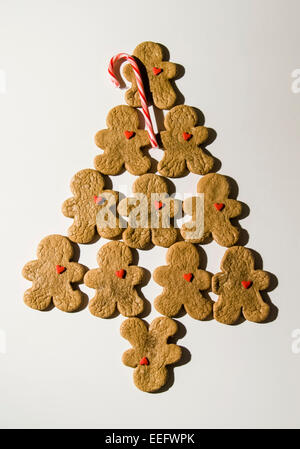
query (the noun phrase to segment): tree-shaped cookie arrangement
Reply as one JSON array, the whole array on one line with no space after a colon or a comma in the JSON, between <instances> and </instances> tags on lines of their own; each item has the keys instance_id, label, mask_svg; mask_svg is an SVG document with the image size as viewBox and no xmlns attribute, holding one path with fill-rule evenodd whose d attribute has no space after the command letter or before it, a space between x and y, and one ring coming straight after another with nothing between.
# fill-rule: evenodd
<instances>
[{"instance_id":1,"label":"tree-shaped cookie arrangement","mask_svg":"<svg viewBox=\"0 0 300 449\"><path fill-rule=\"evenodd\" d=\"M179 325L170 317L176 316L182 307L195 320L205 320L212 316L222 324L235 324L241 316L253 322L264 322L269 315L270 306L264 302L260 292L268 287L270 279L268 273L255 269L254 256L250 250L237 245L240 235L239 226L232 220L242 214L242 203L231 197L229 178L214 172L214 158L207 153L204 147L209 135L207 127L198 125L196 110L188 105L175 105L177 98L173 83L177 70L176 65L165 58L163 46L153 42L143 42L136 47L133 54L119 53L111 59L108 69L109 74L116 87L120 85L115 73L115 64L125 59L124 75L131 84L125 95L126 104L114 107L107 115L107 128L96 132L95 143L104 152L94 157L94 169L84 169L75 174L71 182L72 197L63 202L62 211L65 216L74 219L68 230L69 238L59 235L46 236L38 246L37 259L26 264L23 269L23 276L32 282L32 287L25 292L24 301L31 309L46 310L52 303L59 309L68 312L78 310L82 304L82 294L77 285L84 280L86 286L94 290L88 309L94 316L103 318L114 317L116 310L128 318L121 324L121 334L133 346L123 354L123 363L134 369L133 376L136 387L145 392L159 391L167 382L167 366L179 362L183 349L167 340L176 334ZM144 302L137 288L145 279L145 269L134 264L134 254L131 248L148 249L151 244L166 248L166 265L157 267L153 274L154 280L164 289L154 301L155 308L163 317L155 318L149 326L138 317L144 310ZM183 224L179 234L172 221L178 214L182 203L170 197L167 178L184 176L187 171L198 174L197 195L186 199L183 204L183 211L192 219ZM76 262L72 262L74 243L91 243L97 234L113 241L103 245L97 253L98 268L89 270ZM151 159L144 150L157 147L157 141L147 103L167 112L164 121L165 128L160 134L164 154L158 165L158 174L150 173ZM212 276L202 268L197 244L207 243L212 239L221 246L228 247L221 262L221 272ZM105 188L105 175L119 175L124 169L136 176L132 189L133 194L119 202L118 193ZM207 296L210 289L219 297L215 303ZM144 114L145 130L140 119L139 106ZM121 216L127 217L128 223L124 223Z\"/></svg>"}]
</instances>

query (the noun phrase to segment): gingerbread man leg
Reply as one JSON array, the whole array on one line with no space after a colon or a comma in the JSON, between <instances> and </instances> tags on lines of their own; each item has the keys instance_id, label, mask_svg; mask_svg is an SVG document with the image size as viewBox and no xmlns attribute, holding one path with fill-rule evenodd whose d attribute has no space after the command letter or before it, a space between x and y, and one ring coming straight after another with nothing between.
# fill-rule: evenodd
<instances>
[{"instance_id":1,"label":"gingerbread man leg","mask_svg":"<svg viewBox=\"0 0 300 449\"><path fill-rule=\"evenodd\" d=\"M124 299L118 301L117 307L119 311L123 316L130 317L136 316L140 314L143 310L144 306L143 301L138 295L136 291L130 291L126 292L125 290L124 295Z\"/></svg>"},{"instance_id":2,"label":"gingerbread man leg","mask_svg":"<svg viewBox=\"0 0 300 449\"><path fill-rule=\"evenodd\" d=\"M264 302L261 298L260 294L258 293L254 293L256 294L252 294L251 301L250 301L246 304L243 305L242 311L245 318L250 321L256 322L260 322L265 321L269 314L270 310L270 309L269 305Z\"/></svg>"},{"instance_id":3,"label":"gingerbread man leg","mask_svg":"<svg viewBox=\"0 0 300 449\"><path fill-rule=\"evenodd\" d=\"M217 226L217 224L213 227L212 234L213 238L219 245L229 247L233 245L238 241L240 232L238 228L234 226L229 222L228 222L227 226L223 225Z\"/></svg>"},{"instance_id":4,"label":"gingerbread man leg","mask_svg":"<svg viewBox=\"0 0 300 449\"><path fill-rule=\"evenodd\" d=\"M211 171L211 170L213 166L214 162L213 158L205 154L203 150L199 148L199 153L195 154L192 154L188 159L187 157L186 163L189 171L196 174L206 174Z\"/></svg>"},{"instance_id":5,"label":"gingerbread man leg","mask_svg":"<svg viewBox=\"0 0 300 449\"><path fill-rule=\"evenodd\" d=\"M97 292L96 293L96 294L91 300L89 304L89 309L91 313L95 316L102 318L107 318L112 316L115 311L116 307L116 301L112 298L111 293L111 291L101 291L101 293Z\"/></svg>"},{"instance_id":6,"label":"gingerbread man leg","mask_svg":"<svg viewBox=\"0 0 300 449\"><path fill-rule=\"evenodd\" d=\"M102 173L108 175L115 175L119 174L124 163L124 160L119 156L121 155L117 152L113 153L114 152L110 152L106 154L106 153L99 155L97 155L94 159L94 167Z\"/></svg>"},{"instance_id":7,"label":"gingerbread man leg","mask_svg":"<svg viewBox=\"0 0 300 449\"><path fill-rule=\"evenodd\" d=\"M150 242L151 237L150 230L151 229L143 228L132 228L129 226L123 233L123 239L124 241L129 247L142 249L146 247Z\"/></svg>"},{"instance_id":8,"label":"gingerbread man leg","mask_svg":"<svg viewBox=\"0 0 300 449\"><path fill-rule=\"evenodd\" d=\"M69 227L68 232L68 236L70 240L75 242L84 244L85 243L89 243L93 238L96 232L95 229L95 225L91 225L86 222L79 222L75 219L73 224Z\"/></svg>"},{"instance_id":9,"label":"gingerbread man leg","mask_svg":"<svg viewBox=\"0 0 300 449\"><path fill-rule=\"evenodd\" d=\"M72 312L76 310L81 306L82 302L82 295L80 291L76 290L73 290L70 285L69 287L66 287L66 289L59 292L54 295L53 296L53 302L56 307L61 310L65 312Z\"/></svg>"},{"instance_id":10,"label":"gingerbread man leg","mask_svg":"<svg viewBox=\"0 0 300 449\"><path fill-rule=\"evenodd\" d=\"M177 230L174 228L153 228L152 231L152 240L153 244L158 245L156 246L168 247L172 245L177 239Z\"/></svg>"},{"instance_id":11,"label":"gingerbread man leg","mask_svg":"<svg viewBox=\"0 0 300 449\"><path fill-rule=\"evenodd\" d=\"M130 172L130 173L138 176L143 174L145 173L150 169L151 165L151 161L148 157L143 155L141 151L137 148L136 151L131 150L131 152L126 154L125 162L125 166L126 170Z\"/></svg>"},{"instance_id":12,"label":"gingerbread man leg","mask_svg":"<svg viewBox=\"0 0 300 449\"><path fill-rule=\"evenodd\" d=\"M199 320L203 320L205 319L211 314L212 310L212 301L209 300L203 297L191 297L185 302L184 306L187 313L193 318Z\"/></svg>"},{"instance_id":13,"label":"gingerbread man leg","mask_svg":"<svg viewBox=\"0 0 300 449\"><path fill-rule=\"evenodd\" d=\"M229 301L221 295L220 294L218 301L214 304L213 308L214 316L215 319L220 322L228 325L233 324L237 321L240 316L241 312L241 307L239 303L235 304L234 303L233 301Z\"/></svg>"},{"instance_id":14,"label":"gingerbread man leg","mask_svg":"<svg viewBox=\"0 0 300 449\"><path fill-rule=\"evenodd\" d=\"M179 156L175 159L173 155L167 156L166 157L166 153L163 158L159 163L158 166L158 170L161 175L168 177L178 177L183 175L186 169L186 163L184 158L180 159Z\"/></svg>"},{"instance_id":15,"label":"gingerbread man leg","mask_svg":"<svg viewBox=\"0 0 300 449\"><path fill-rule=\"evenodd\" d=\"M156 309L160 314L165 315L171 317L176 316L179 312L182 306L182 303L175 300L174 296L173 292L169 291L167 291L167 292L160 295L155 299L154 305ZM171 302L170 298L174 298Z\"/></svg>"},{"instance_id":16,"label":"gingerbread man leg","mask_svg":"<svg viewBox=\"0 0 300 449\"><path fill-rule=\"evenodd\" d=\"M52 298L48 291L43 289L40 287L36 287L34 286L26 291L24 295L24 300L25 304L33 309L40 310L44 310L48 308L50 306Z\"/></svg>"}]
</instances>

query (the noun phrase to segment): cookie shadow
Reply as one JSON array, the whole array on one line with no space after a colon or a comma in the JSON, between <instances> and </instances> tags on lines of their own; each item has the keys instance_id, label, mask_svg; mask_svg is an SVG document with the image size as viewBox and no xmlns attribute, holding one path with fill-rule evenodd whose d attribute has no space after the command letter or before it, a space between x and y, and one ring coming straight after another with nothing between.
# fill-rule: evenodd
<instances>
[{"instance_id":1,"label":"cookie shadow","mask_svg":"<svg viewBox=\"0 0 300 449\"><path fill-rule=\"evenodd\" d=\"M167 380L164 386L163 386L158 390L150 393L153 394L160 394L165 392L169 390L173 386L175 379L174 369L185 365L190 362L192 357L190 351L186 347L177 345L181 348L182 353L181 357L179 361L170 365L166 366L168 373ZM177 341L185 336L187 332L185 327L180 321L174 320L178 327L176 334L168 339L168 344L177 344Z\"/></svg>"}]
</instances>

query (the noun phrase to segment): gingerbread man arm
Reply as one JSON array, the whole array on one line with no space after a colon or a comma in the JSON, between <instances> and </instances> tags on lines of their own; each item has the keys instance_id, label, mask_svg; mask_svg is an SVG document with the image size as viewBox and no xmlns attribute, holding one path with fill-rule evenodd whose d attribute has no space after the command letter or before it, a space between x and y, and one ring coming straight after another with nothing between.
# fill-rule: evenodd
<instances>
[{"instance_id":1,"label":"gingerbread man arm","mask_svg":"<svg viewBox=\"0 0 300 449\"><path fill-rule=\"evenodd\" d=\"M105 280L105 275L102 269L100 268L96 268L98 269L93 269L88 271L85 275L84 278L84 282L86 286L90 288L97 289L102 285Z\"/></svg>"},{"instance_id":2,"label":"gingerbread man arm","mask_svg":"<svg viewBox=\"0 0 300 449\"><path fill-rule=\"evenodd\" d=\"M208 130L206 127L202 126L196 126L192 131L194 138L195 136L196 144L199 145L203 143L207 140L209 135Z\"/></svg>"},{"instance_id":3,"label":"gingerbread man arm","mask_svg":"<svg viewBox=\"0 0 300 449\"><path fill-rule=\"evenodd\" d=\"M176 334L178 328L176 322L171 319L172 318L164 317L160 317L153 320L149 328L149 332L153 332L161 342L167 342L168 338L173 335Z\"/></svg>"},{"instance_id":4,"label":"gingerbread man arm","mask_svg":"<svg viewBox=\"0 0 300 449\"><path fill-rule=\"evenodd\" d=\"M197 270L195 273L195 282L199 290L208 290L211 286L211 274L204 270Z\"/></svg>"},{"instance_id":5,"label":"gingerbread man arm","mask_svg":"<svg viewBox=\"0 0 300 449\"><path fill-rule=\"evenodd\" d=\"M27 263L25 265L22 270L22 274L24 278L30 281L34 281L37 275L37 270L39 265L39 261L38 260L34 260Z\"/></svg>"},{"instance_id":6,"label":"gingerbread man arm","mask_svg":"<svg viewBox=\"0 0 300 449\"><path fill-rule=\"evenodd\" d=\"M146 325L143 321L137 318L130 318L125 321L121 324L120 330L121 336L129 341L133 347L137 347L143 344L148 334Z\"/></svg>"},{"instance_id":7,"label":"gingerbread man arm","mask_svg":"<svg viewBox=\"0 0 300 449\"><path fill-rule=\"evenodd\" d=\"M123 364L130 367L135 368L136 368L139 362L135 349L129 349L123 353L122 360Z\"/></svg>"},{"instance_id":8,"label":"gingerbread man arm","mask_svg":"<svg viewBox=\"0 0 300 449\"><path fill-rule=\"evenodd\" d=\"M155 269L153 274L153 278L157 284L158 284L164 287L168 285L170 272L170 267L168 266L160 266Z\"/></svg>"},{"instance_id":9,"label":"gingerbread man arm","mask_svg":"<svg viewBox=\"0 0 300 449\"><path fill-rule=\"evenodd\" d=\"M225 207L224 212L228 218L233 218L238 216L241 215L242 211L242 205L239 201L232 199L227 199L225 202Z\"/></svg>"},{"instance_id":10,"label":"gingerbread man arm","mask_svg":"<svg viewBox=\"0 0 300 449\"><path fill-rule=\"evenodd\" d=\"M126 270L126 278L128 281L132 286L140 284L142 281L144 276L144 272L145 272L143 268L136 266L129 266Z\"/></svg>"},{"instance_id":11,"label":"gingerbread man arm","mask_svg":"<svg viewBox=\"0 0 300 449\"><path fill-rule=\"evenodd\" d=\"M138 140L140 147L144 147L149 145L150 144L150 140L148 132L145 130L139 129L137 130L136 131L136 137Z\"/></svg>"},{"instance_id":12,"label":"gingerbread man arm","mask_svg":"<svg viewBox=\"0 0 300 449\"><path fill-rule=\"evenodd\" d=\"M163 61L159 64L168 79L171 79L175 77L176 75L177 69L176 64L168 61Z\"/></svg>"},{"instance_id":13,"label":"gingerbread man arm","mask_svg":"<svg viewBox=\"0 0 300 449\"><path fill-rule=\"evenodd\" d=\"M69 274L69 281L72 283L74 283L82 281L84 277L86 270L84 266L76 262L70 262L67 269Z\"/></svg>"},{"instance_id":14,"label":"gingerbread man arm","mask_svg":"<svg viewBox=\"0 0 300 449\"><path fill-rule=\"evenodd\" d=\"M63 215L69 218L73 218L75 217L75 213L76 201L74 197L68 198L70 199L65 200L62 206L62 211Z\"/></svg>"},{"instance_id":15,"label":"gingerbread man arm","mask_svg":"<svg viewBox=\"0 0 300 449\"><path fill-rule=\"evenodd\" d=\"M216 274L215 274L212 279L212 292L218 295L221 293L223 285L227 280L228 274L226 273L221 272Z\"/></svg>"},{"instance_id":16,"label":"gingerbread man arm","mask_svg":"<svg viewBox=\"0 0 300 449\"><path fill-rule=\"evenodd\" d=\"M270 279L269 274L262 270L255 270L252 275L252 277L255 287L259 289L257 290L263 290L267 289L270 283Z\"/></svg>"},{"instance_id":17,"label":"gingerbread man arm","mask_svg":"<svg viewBox=\"0 0 300 449\"><path fill-rule=\"evenodd\" d=\"M95 136L95 142L98 147L102 149L106 149L109 145L110 144L110 140L111 130L107 129L103 129L103 130L98 131Z\"/></svg>"},{"instance_id":18,"label":"gingerbread man arm","mask_svg":"<svg viewBox=\"0 0 300 449\"><path fill-rule=\"evenodd\" d=\"M169 365L178 361L179 361L182 355L182 351L180 347L178 345L174 344L168 344L167 349L168 353L165 361L165 365Z\"/></svg>"}]
</instances>

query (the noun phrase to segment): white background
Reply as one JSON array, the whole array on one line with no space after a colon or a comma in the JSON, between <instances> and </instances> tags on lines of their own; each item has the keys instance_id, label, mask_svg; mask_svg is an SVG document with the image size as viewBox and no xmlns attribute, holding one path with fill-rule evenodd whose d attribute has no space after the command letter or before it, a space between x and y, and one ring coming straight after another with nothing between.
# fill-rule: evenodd
<instances>
[{"instance_id":1,"label":"white background","mask_svg":"<svg viewBox=\"0 0 300 449\"><path fill-rule=\"evenodd\" d=\"M299 189L300 95L292 92L292 72L300 66L299 52L300 34L299 21L300 5L298 0L187 0L183 2L154 0L150 2L123 0L106 1L86 0L0 0L0 64L2 83L6 77L6 88L2 85L0 93L1 203L1 279L0 324L2 340L6 334L6 354L0 353L0 426L6 428L85 427L110 428L299 427L300 354L292 353L292 331L300 327L299 262ZM199 108L205 116L207 126L216 130L217 138L207 149L223 163L219 173L231 176L239 186L239 199L248 205L251 213L240 223L249 233L248 247L257 250L263 261L263 268L277 276L278 286L268 295L278 310L277 319L265 324L245 322L236 326L226 326L214 321L199 322L186 315L178 319L183 337L177 341L191 353L191 361L174 369L175 382L167 391L157 394L142 393L132 384L132 369L121 365L121 355L130 345L118 335L123 316L108 320L92 317L87 308L79 313L67 314L55 309L50 312L37 312L26 307L22 302L23 291L31 285L21 277L22 265L35 257L36 246L44 236L54 233L65 234L71 222L60 213L61 203L70 196L69 181L78 170L93 166L93 158L98 152L93 140L96 131L105 127L105 118L111 108L124 102L124 92L114 88L108 80L107 65L110 57L121 51L132 52L136 45L145 40L160 42L169 49L171 60L185 66L185 75L176 83L185 98L185 103ZM150 251L139 251L139 265L151 270L164 263L166 249L157 247ZM208 260L207 269L215 274L225 249L211 242L204 247ZM96 267L96 253L105 240L101 239L93 245L81 245L80 261L92 269ZM175 181L177 192L194 194L199 177L191 174ZM151 280L142 292L151 304L162 289ZM135 177L125 173L118 177L112 177L113 188L132 184ZM159 314L152 308L147 320L151 320ZM157 150L151 155L161 159L163 151ZM94 291L81 287L91 298Z\"/></svg>"}]
</instances>

